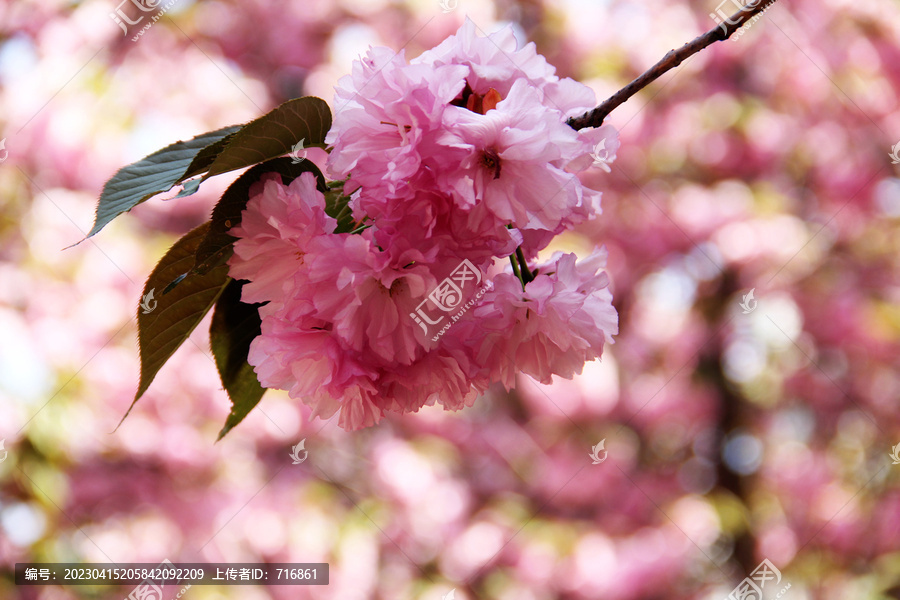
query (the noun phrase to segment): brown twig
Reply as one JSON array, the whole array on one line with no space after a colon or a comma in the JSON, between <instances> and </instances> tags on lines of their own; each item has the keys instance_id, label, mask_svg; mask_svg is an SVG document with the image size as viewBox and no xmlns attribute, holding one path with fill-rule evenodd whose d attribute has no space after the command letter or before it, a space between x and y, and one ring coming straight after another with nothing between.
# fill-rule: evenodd
<instances>
[{"instance_id":1,"label":"brown twig","mask_svg":"<svg viewBox=\"0 0 900 600\"><path fill-rule=\"evenodd\" d=\"M752 0L747 5L717 26L678 49L669 51L660 61L595 108L578 117L571 118L566 122L576 130L591 127L599 127L610 112L665 73L675 67L694 54L718 41L726 40L750 19L761 13L778 0Z\"/></svg>"}]
</instances>

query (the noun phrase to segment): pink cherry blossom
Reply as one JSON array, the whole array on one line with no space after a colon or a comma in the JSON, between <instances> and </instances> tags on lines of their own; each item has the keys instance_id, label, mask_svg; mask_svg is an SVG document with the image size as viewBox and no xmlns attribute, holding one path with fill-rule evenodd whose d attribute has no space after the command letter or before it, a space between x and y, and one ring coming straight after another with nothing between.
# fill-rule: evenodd
<instances>
[{"instance_id":1,"label":"pink cherry blossom","mask_svg":"<svg viewBox=\"0 0 900 600\"><path fill-rule=\"evenodd\" d=\"M482 269L487 269L495 257L510 255L523 240L518 230L508 228L491 215L483 204L468 210L459 207L451 195L439 191L435 182L430 189L419 189L409 196L401 198L387 198L372 205L361 203L361 206L370 207L374 222L373 235L378 245L398 260L403 260L399 255L416 251L418 256L408 256L420 263L459 263L454 258L466 258Z\"/></svg>"},{"instance_id":2,"label":"pink cherry blossom","mask_svg":"<svg viewBox=\"0 0 900 600\"><path fill-rule=\"evenodd\" d=\"M600 213L600 192L584 186L576 174L599 162L603 167L614 158L618 142L611 126L581 134L565 124L568 114L594 105L593 92L571 80L560 80L531 44L518 50L510 29L488 38L475 36L473 23L467 22L457 35L409 64L402 53L374 47L336 87L334 124L325 141L332 146L327 165L331 176L345 178L344 193L359 227L352 233L335 233L336 222L324 213L324 197L309 174L287 187L270 178L254 190L238 229L231 275L249 280L242 297L248 302L261 302L262 333L251 345L249 360L263 385L287 390L290 396L311 404L319 417L340 413L341 426L351 430L377 423L386 412L410 413L435 403L453 411L469 405L495 381L512 388L519 370L547 383L552 373L571 378L589 360L597 359L618 328L601 251L577 265L574 255L556 256L551 263L538 267L536 279L502 272L474 301L446 279L460 265L468 265L481 284L497 262L517 252L529 261L558 234ZM427 300L439 286L452 302ZM424 303L436 312L426 317L419 312Z\"/></svg>"},{"instance_id":3,"label":"pink cherry blossom","mask_svg":"<svg viewBox=\"0 0 900 600\"><path fill-rule=\"evenodd\" d=\"M466 67L454 65L433 69L428 65L407 65L402 51L398 53L386 48L372 48L364 59L354 62L352 74L341 79L336 89L334 125L326 137L326 143L333 146L328 163L331 174L337 178L350 177L346 189L350 192L362 185L371 192L396 194L420 168L421 147L430 132L440 127L442 110L461 92L465 83Z\"/></svg>"},{"instance_id":4,"label":"pink cherry blossom","mask_svg":"<svg viewBox=\"0 0 900 600\"><path fill-rule=\"evenodd\" d=\"M451 107L445 114L446 131L440 140L441 145L465 153L458 171L443 173L442 184L452 189L464 206L473 206L482 202L496 218L519 228L555 230L563 220L569 218L580 203L581 183L577 178L555 164L584 153L585 147L578 134L561 120L558 113L544 108L536 90L521 78L513 84L508 96L483 115L458 107Z\"/></svg>"},{"instance_id":5,"label":"pink cherry blossom","mask_svg":"<svg viewBox=\"0 0 900 600\"><path fill-rule=\"evenodd\" d=\"M314 416L327 419L340 409L339 423L341 427L350 430L373 425L381 419L383 413L371 402L375 391L374 382L377 376L373 369L367 368L343 347L335 335L327 329L327 324L312 319L301 321L285 318L278 314L269 314L262 319L262 333L251 344L248 361L253 367L263 387L288 390L291 397L301 400L312 407Z\"/></svg>"},{"instance_id":6,"label":"pink cherry blossom","mask_svg":"<svg viewBox=\"0 0 900 600\"><path fill-rule=\"evenodd\" d=\"M379 382L380 397L389 403L385 408L398 412L416 411L423 406L438 403L448 410L459 410L473 404L480 394L484 392L490 384L486 371L473 361L472 350L465 337L451 335L437 348L427 353L407 368L387 370Z\"/></svg>"},{"instance_id":7,"label":"pink cherry blossom","mask_svg":"<svg viewBox=\"0 0 900 600\"><path fill-rule=\"evenodd\" d=\"M285 291L302 261L309 241L315 237L334 232L336 221L325 214L324 195L316 189L316 177L311 173L304 173L288 186L282 184L280 176L275 174L267 175L251 187L249 199L240 224L230 230L230 234L238 238L234 245L234 253L229 262L231 277L249 281L242 288L242 301L250 303L280 301Z\"/></svg>"},{"instance_id":8,"label":"pink cherry blossom","mask_svg":"<svg viewBox=\"0 0 900 600\"><path fill-rule=\"evenodd\" d=\"M336 89L334 125L325 141L333 146L328 165L333 177L348 178L345 191L354 195L351 203L356 219L369 218L377 230L401 218L417 219L431 229L439 212L456 226L454 237L494 237L493 251L499 256L510 254L509 239L497 232L509 225L556 234L598 214L600 193L584 187L570 172L578 172L594 164L593 152L605 144L607 162L612 161L617 143L615 131L609 125L596 132L576 132L565 124L565 118L594 106L596 98L590 88L572 80L561 80L530 43L520 50L510 27L485 38L477 35L474 24L468 19L457 34L408 64L403 55L386 48L372 48L364 59L354 62L352 75L342 78ZM441 203L421 202L421 192L451 195L460 210L450 210Z\"/></svg>"},{"instance_id":9,"label":"pink cherry blossom","mask_svg":"<svg viewBox=\"0 0 900 600\"><path fill-rule=\"evenodd\" d=\"M590 88L569 78L561 79L555 75L555 69L536 50L536 45L531 42L520 47L511 25L485 36L478 35L476 24L468 17L457 33L410 62L414 64L425 64L434 67L449 65L467 65L471 70L465 80L472 91L483 96L492 88L498 91L502 97L506 97L515 83L523 79L541 92L542 101L559 111L566 117L582 113L596 106L596 96Z\"/></svg>"},{"instance_id":10,"label":"pink cherry blossom","mask_svg":"<svg viewBox=\"0 0 900 600\"><path fill-rule=\"evenodd\" d=\"M538 267L538 276L523 287L520 281L509 272L494 277L494 289L476 310L476 317L486 333L481 340L477 358L481 363L490 365L492 381L502 381L507 388L513 388L515 381L515 372L519 370L543 383L550 383L553 374L569 379L580 373L585 362L600 358L605 343L613 343L612 336L618 332L618 317L612 302L608 276L602 269L605 265L607 253L603 248L577 264L575 255L556 253L550 263Z\"/></svg>"},{"instance_id":11,"label":"pink cherry blossom","mask_svg":"<svg viewBox=\"0 0 900 600\"><path fill-rule=\"evenodd\" d=\"M318 238L313 243L295 293L285 301L284 315L291 315L309 313L332 324L332 331L349 349L371 355L369 359L372 363L377 359L386 364L410 365L420 348L415 338L413 324L408 317L407 299L424 295L435 283L427 269L420 265L407 267L392 264L390 256L377 248L366 235L335 234Z\"/></svg>"}]
</instances>

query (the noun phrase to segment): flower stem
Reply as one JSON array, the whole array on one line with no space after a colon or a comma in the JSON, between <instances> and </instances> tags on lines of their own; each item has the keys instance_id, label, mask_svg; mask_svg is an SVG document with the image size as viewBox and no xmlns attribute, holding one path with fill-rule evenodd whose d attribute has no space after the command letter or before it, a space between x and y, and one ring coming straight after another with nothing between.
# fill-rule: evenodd
<instances>
[{"instance_id":1,"label":"flower stem","mask_svg":"<svg viewBox=\"0 0 900 600\"><path fill-rule=\"evenodd\" d=\"M522 284L524 291L525 284L522 278L522 275L519 268L515 254L511 254L509 257L513 272Z\"/></svg>"},{"instance_id":2,"label":"flower stem","mask_svg":"<svg viewBox=\"0 0 900 600\"><path fill-rule=\"evenodd\" d=\"M750 19L765 10L777 0L750 0L750 2L724 22L676 50L671 50L657 63L595 108L578 117L572 117L566 122L575 130L591 127L599 127L610 112L665 73L675 67L694 54L716 42L726 40Z\"/></svg>"},{"instance_id":3,"label":"flower stem","mask_svg":"<svg viewBox=\"0 0 900 600\"><path fill-rule=\"evenodd\" d=\"M510 261L514 273L521 283L524 291L526 284L534 280L534 277L532 273L529 269L523 253L521 247L517 247L515 254L509 256Z\"/></svg>"},{"instance_id":4,"label":"flower stem","mask_svg":"<svg viewBox=\"0 0 900 600\"><path fill-rule=\"evenodd\" d=\"M521 267L523 284L526 284L534 280L534 276L528 267L527 262L524 257L521 247L517 247L516 253L519 263Z\"/></svg>"}]
</instances>

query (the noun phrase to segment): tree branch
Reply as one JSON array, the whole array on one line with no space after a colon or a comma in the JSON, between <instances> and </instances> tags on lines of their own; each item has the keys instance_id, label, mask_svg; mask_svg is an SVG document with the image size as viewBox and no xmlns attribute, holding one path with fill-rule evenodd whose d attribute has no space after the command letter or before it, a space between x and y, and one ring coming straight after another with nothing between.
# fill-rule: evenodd
<instances>
[{"instance_id":1,"label":"tree branch","mask_svg":"<svg viewBox=\"0 0 900 600\"><path fill-rule=\"evenodd\" d=\"M751 0L748 4L714 28L678 49L669 51L663 58L652 67L598 106L578 117L571 118L566 122L576 130L591 127L599 127L610 112L665 73L675 67L694 54L718 41L726 40L739 28L764 11L777 0L770 0L764 4L762 0Z\"/></svg>"}]
</instances>

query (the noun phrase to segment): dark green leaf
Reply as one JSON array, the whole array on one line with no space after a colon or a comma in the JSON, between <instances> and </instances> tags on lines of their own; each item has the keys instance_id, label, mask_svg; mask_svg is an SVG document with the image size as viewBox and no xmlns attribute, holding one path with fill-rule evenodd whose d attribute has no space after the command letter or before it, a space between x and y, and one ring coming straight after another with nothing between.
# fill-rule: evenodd
<instances>
[{"instance_id":1,"label":"dark green leaf","mask_svg":"<svg viewBox=\"0 0 900 600\"><path fill-rule=\"evenodd\" d=\"M141 364L141 374L139 387L128 413L147 389L159 370L181 345L214 304L229 281L227 265L223 265L204 275L190 274L166 295L159 292L180 275L189 271L193 265L196 249L210 227L208 222L191 231L174 244L156 266L145 284L142 303L138 310L138 329Z\"/></svg>"},{"instance_id":2,"label":"dark green leaf","mask_svg":"<svg viewBox=\"0 0 900 600\"><path fill-rule=\"evenodd\" d=\"M183 189L172 199L176 199L192 195L197 192L202 181L198 178L184 182Z\"/></svg>"},{"instance_id":3,"label":"dark green leaf","mask_svg":"<svg viewBox=\"0 0 900 600\"><path fill-rule=\"evenodd\" d=\"M241 126L230 126L195 137L187 141L179 141L119 170L104 186L98 204L94 225L86 237L92 237L117 216L155 195L169 190L178 182L184 178L185 171L199 152L206 147L237 131Z\"/></svg>"},{"instance_id":4,"label":"dark green leaf","mask_svg":"<svg viewBox=\"0 0 900 600\"><path fill-rule=\"evenodd\" d=\"M228 141L209 166L204 179L222 173L250 166L285 154L291 151L296 144L302 140L305 147L321 146L331 126L332 119L330 110L326 102L319 98L309 96L289 100L266 114L247 124Z\"/></svg>"},{"instance_id":5,"label":"dark green leaf","mask_svg":"<svg viewBox=\"0 0 900 600\"><path fill-rule=\"evenodd\" d=\"M250 344L261 332L261 322L258 311L259 304L247 304L240 301L243 282L231 280L216 303L210 330L210 343L222 383L231 400L232 408L224 426L219 433L217 440L221 439L247 415L259 402L265 391L258 381L252 367L247 361Z\"/></svg>"},{"instance_id":6,"label":"dark green leaf","mask_svg":"<svg viewBox=\"0 0 900 600\"><path fill-rule=\"evenodd\" d=\"M350 197L344 195L340 188L329 186L329 189L325 192L326 214L336 219L337 223L335 233L345 233L353 231L357 226L353 218L351 208L348 206Z\"/></svg>"},{"instance_id":7,"label":"dark green leaf","mask_svg":"<svg viewBox=\"0 0 900 600\"><path fill-rule=\"evenodd\" d=\"M229 229L240 224L242 213L248 201L250 188L266 173L277 173L281 175L282 183L287 185L304 172L311 172L317 177L319 190L324 192L326 188L325 179L315 164L308 160L303 160L297 163L287 158L276 158L254 167L243 174L228 188L214 208L212 214L209 232L198 248L194 271L201 274L216 266L224 263L230 257L232 245L236 238L227 233Z\"/></svg>"},{"instance_id":8,"label":"dark green leaf","mask_svg":"<svg viewBox=\"0 0 900 600\"><path fill-rule=\"evenodd\" d=\"M179 182L201 174L205 173L218 156L231 140L235 134L244 125L240 125L236 131L209 145L202 149L194 158L183 174Z\"/></svg>"}]
</instances>

